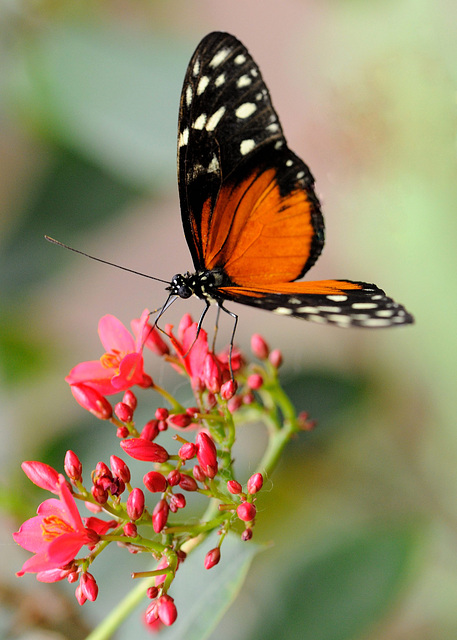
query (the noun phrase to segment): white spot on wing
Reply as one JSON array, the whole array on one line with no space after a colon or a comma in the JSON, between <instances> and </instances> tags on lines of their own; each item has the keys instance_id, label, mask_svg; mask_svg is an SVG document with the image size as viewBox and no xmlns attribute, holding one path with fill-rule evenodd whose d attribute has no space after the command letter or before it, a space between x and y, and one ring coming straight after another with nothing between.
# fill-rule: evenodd
<instances>
[{"instance_id":1,"label":"white spot on wing","mask_svg":"<svg viewBox=\"0 0 457 640\"><path fill-rule=\"evenodd\" d=\"M225 73L221 73L216 79L215 82L215 86L219 87L225 83Z\"/></svg>"},{"instance_id":2,"label":"white spot on wing","mask_svg":"<svg viewBox=\"0 0 457 640\"><path fill-rule=\"evenodd\" d=\"M240 88L244 87L249 86L252 82L251 78L247 75L246 74L242 76L237 80L237 87Z\"/></svg>"},{"instance_id":3,"label":"white spot on wing","mask_svg":"<svg viewBox=\"0 0 457 640\"><path fill-rule=\"evenodd\" d=\"M372 303L368 302L364 303L363 302L361 303L353 303L352 306L353 309L373 309L377 308L378 305L376 303Z\"/></svg>"},{"instance_id":4,"label":"white spot on wing","mask_svg":"<svg viewBox=\"0 0 457 640\"><path fill-rule=\"evenodd\" d=\"M293 165L293 161L290 159L288 159L285 164L286 164L287 167L289 167Z\"/></svg>"},{"instance_id":5,"label":"white spot on wing","mask_svg":"<svg viewBox=\"0 0 457 640\"><path fill-rule=\"evenodd\" d=\"M243 64L246 60L246 56L244 54L240 54L236 56L234 60L235 64L239 65Z\"/></svg>"},{"instance_id":6,"label":"white spot on wing","mask_svg":"<svg viewBox=\"0 0 457 640\"><path fill-rule=\"evenodd\" d=\"M213 131L216 127L223 116L226 110L226 106L221 106L215 113L210 116L206 125L206 130L209 131Z\"/></svg>"},{"instance_id":7,"label":"white spot on wing","mask_svg":"<svg viewBox=\"0 0 457 640\"><path fill-rule=\"evenodd\" d=\"M320 312L329 313L338 313L340 312L340 308L339 307L323 306L319 306L318 309Z\"/></svg>"},{"instance_id":8,"label":"white spot on wing","mask_svg":"<svg viewBox=\"0 0 457 640\"><path fill-rule=\"evenodd\" d=\"M211 173L218 173L219 171L220 165L218 160L216 156L214 154L213 157L208 167L208 172ZM200 279L203 280L203 278Z\"/></svg>"},{"instance_id":9,"label":"white spot on wing","mask_svg":"<svg viewBox=\"0 0 457 640\"><path fill-rule=\"evenodd\" d=\"M250 103L248 102L241 105L236 109L235 114L238 118L243 119L247 118L253 114L256 111L257 107L254 103Z\"/></svg>"},{"instance_id":10,"label":"white spot on wing","mask_svg":"<svg viewBox=\"0 0 457 640\"><path fill-rule=\"evenodd\" d=\"M205 90L209 83L209 79L208 76L202 76L199 81L197 88L197 95L201 95Z\"/></svg>"},{"instance_id":11,"label":"white spot on wing","mask_svg":"<svg viewBox=\"0 0 457 640\"><path fill-rule=\"evenodd\" d=\"M258 71L254 68L252 69L251 70L251 74L253 77L257 77L258 75Z\"/></svg>"},{"instance_id":12,"label":"white spot on wing","mask_svg":"<svg viewBox=\"0 0 457 640\"><path fill-rule=\"evenodd\" d=\"M183 130L179 137L179 148L188 144L189 134L189 129L187 128Z\"/></svg>"},{"instance_id":13,"label":"white spot on wing","mask_svg":"<svg viewBox=\"0 0 457 640\"><path fill-rule=\"evenodd\" d=\"M328 321L326 317L325 316L315 315L310 315L307 319L314 322L319 323L327 323Z\"/></svg>"},{"instance_id":14,"label":"white spot on wing","mask_svg":"<svg viewBox=\"0 0 457 640\"><path fill-rule=\"evenodd\" d=\"M192 89L191 85L188 85L186 89L186 103L187 107L189 107L191 103L192 99Z\"/></svg>"},{"instance_id":15,"label":"white spot on wing","mask_svg":"<svg viewBox=\"0 0 457 640\"><path fill-rule=\"evenodd\" d=\"M275 132L279 130L279 125L276 123L272 123L266 127L268 131L273 132Z\"/></svg>"},{"instance_id":16,"label":"white spot on wing","mask_svg":"<svg viewBox=\"0 0 457 640\"><path fill-rule=\"evenodd\" d=\"M272 311L275 313L281 315L291 315L293 311L291 309L284 307L278 307Z\"/></svg>"},{"instance_id":17,"label":"white spot on wing","mask_svg":"<svg viewBox=\"0 0 457 640\"><path fill-rule=\"evenodd\" d=\"M296 311L300 313L308 314L307 313L313 314L317 314L318 312L315 307L308 306L304 306L302 307L298 307Z\"/></svg>"},{"instance_id":18,"label":"white spot on wing","mask_svg":"<svg viewBox=\"0 0 457 640\"><path fill-rule=\"evenodd\" d=\"M377 318L369 318L363 322L363 326L370 327L385 327L390 325L391 324L391 320L387 319Z\"/></svg>"},{"instance_id":19,"label":"white spot on wing","mask_svg":"<svg viewBox=\"0 0 457 640\"><path fill-rule=\"evenodd\" d=\"M204 128L207 119L207 115L205 114L201 114L195 121L192 125L194 129L201 130Z\"/></svg>"},{"instance_id":20,"label":"white spot on wing","mask_svg":"<svg viewBox=\"0 0 457 640\"><path fill-rule=\"evenodd\" d=\"M193 75L196 76L197 76L200 70L200 61L198 58L194 64L193 71Z\"/></svg>"},{"instance_id":21,"label":"white spot on wing","mask_svg":"<svg viewBox=\"0 0 457 640\"><path fill-rule=\"evenodd\" d=\"M297 298L292 297L290 298L289 299L289 303L295 305L297 305L301 303L301 300Z\"/></svg>"},{"instance_id":22,"label":"white spot on wing","mask_svg":"<svg viewBox=\"0 0 457 640\"><path fill-rule=\"evenodd\" d=\"M215 68L218 66L226 59L230 52L230 48L224 48L217 52L213 57L209 64L210 67Z\"/></svg>"},{"instance_id":23,"label":"white spot on wing","mask_svg":"<svg viewBox=\"0 0 457 640\"><path fill-rule=\"evenodd\" d=\"M348 297L349 296L343 295L328 295L326 296L328 300L336 302L342 302L347 301Z\"/></svg>"},{"instance_id":24,"label":"white spot on wing","mask_svg":"<svg viewBox=\"0 0 457 640\"><path fill-rule=\"evenodd\" d=\"M386 309L384 310L380 310L375 312L378 317L383 317L388 318L394 315L395 311L390 309Z\"/></svg>"},{"instance_id":25,"label":"white spot on wing","mask_svg":"<svg viewBox=\"0 0 457 640\"><path fill-rule=\"evenodd\" d=\"M252 151L255 147L255 140L251 139L245 139L247 140L243 140L240 144L240 151L241 155L246 155Z\"/></svg>"}]
</instances>

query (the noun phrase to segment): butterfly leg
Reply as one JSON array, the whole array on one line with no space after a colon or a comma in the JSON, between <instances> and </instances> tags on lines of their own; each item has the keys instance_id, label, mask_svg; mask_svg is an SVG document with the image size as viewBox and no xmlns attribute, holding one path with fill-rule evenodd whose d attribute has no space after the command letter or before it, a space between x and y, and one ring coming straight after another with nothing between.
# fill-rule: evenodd
<instances>
[{"instance_id":1,"label":"butterfly leg","mask_svg":"<svg viewBox=\"0 0 457 640\"><path fill-rule=\"evenodd\" d=\"M232 381L234 380L232 365L232 356L234 341L234 339L236 332L238 321L238 315L224 307L223 304L218 304L218 310L222 310L226 313L231 316L234 322L230 341L229 350L229 365L230 373Z\"/></svg>"},{"instance_id":2,"label":"butterfly leg","mask_svg":"<svg viewBox=\"0 0 457 640\"><path fill-rule=\"evenodd\" d=\"M210 303L206 301L206 306L200 316L198 323L195 337L192 343L187 351L183 356L185 359L193 347L196 342L198 338L202 327L203 321L210 307Z\"/></svg>"},{"instance_id":3,"label":"butterfly leg","mask_svg":"<svg viewBox=\"0 0 457 640\"><path fill-rule=\"evenodd\" d=\"M221 307L218 304L217 309L216 321L215 324L214 333L212 345L212 351L214 354L215 350L216 341L218 330L219 320Z\"/></svg>"}]
</instances>

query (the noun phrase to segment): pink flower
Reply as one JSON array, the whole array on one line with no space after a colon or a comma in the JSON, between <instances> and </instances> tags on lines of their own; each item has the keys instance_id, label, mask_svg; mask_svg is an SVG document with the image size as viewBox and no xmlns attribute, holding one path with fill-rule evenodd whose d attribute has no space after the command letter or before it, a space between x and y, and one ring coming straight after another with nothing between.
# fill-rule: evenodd
<instances>
[{"instance_id":1,"label":"pink flower","mask_svg":"<svg viewBox=\"0 0 457 640\"><path fill-rule=\"evenodd\" d=\"M64 477L60 475L58 485L59 499L51 498L42 503L38 508L36 516L26 521L13 536L15 541L25 549L36 554L27 560L17 575L22 576L25 572L39 573L42 578L54 576L54 580L42 580L46 581L54 581L62 579L61 573L54 570L62 568L73 560L83 545L93 545L97 542L99 537L93 530L85 528L82 521L75 502L68 488Z\"/></svg>"},{"instance_id":2,"label":"pink flower","mask_svg":"<svg viewBox=\"0 0 457 640\"><path fill-rule=\"evenodd\" d=\"M72 369L65 380L71 385L82 383L91 387L103 395L109 395L126 390L135 385L146 386L151 385L151 379L144 373L142 352L143 338L148 329L146 324L150 313L145 309L142 314L137 329L136 341L122 323L115 317L111 315L106 315L100 319L98 329L100 339L106 351L99 360L82 362Z\"/></svg>"}]
</instances>

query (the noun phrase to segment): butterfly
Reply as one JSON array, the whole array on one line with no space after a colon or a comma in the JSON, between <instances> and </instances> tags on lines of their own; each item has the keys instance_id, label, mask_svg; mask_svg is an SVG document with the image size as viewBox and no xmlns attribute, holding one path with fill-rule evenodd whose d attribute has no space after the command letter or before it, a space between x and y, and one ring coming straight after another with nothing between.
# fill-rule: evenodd
<instances>
[{"instance_id":1,"label":"butterfly","mask_svg":"<svg viewBox=\"0 0 457 640\"><path fill-rule=\"evenodd\" d=\"M234 317L236 329L237 316L223 305L229 301L311 321L345 327L349 326L380 328L413 323L413 316L374 284L345 280L297 281L314 265L324 246L324 222L312 175L306 164L289 149L267 88L258 67L243 44L229 33L213 32L206 36L197 47L187 68L180 100L178 131L178 183L183 227L196 272L174 275L168 288L171 298L196 296L207 302L198 326L212 303Z\"/></svg>"}]
</instances>

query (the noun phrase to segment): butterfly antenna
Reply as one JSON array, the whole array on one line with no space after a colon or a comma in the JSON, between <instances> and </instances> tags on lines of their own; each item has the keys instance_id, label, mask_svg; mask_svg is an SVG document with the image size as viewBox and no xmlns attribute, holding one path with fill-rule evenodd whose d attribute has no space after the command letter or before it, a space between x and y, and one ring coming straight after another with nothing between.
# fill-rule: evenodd
<instances>
[{"instance_id":1,"label":"butterfly antenna","mask_svg":"<svg viewBox=\"0 0 457 640\"><path fill-rule=\"evenodd\" d=\"M99 262L143 277L164 283L169 285L172 284L168 281L149 275L143 273L126 267L91 255L69 246L55 239L45 235L45 239L49 242L60 246L71 251Z\"/></svg>"}]
</instances>

